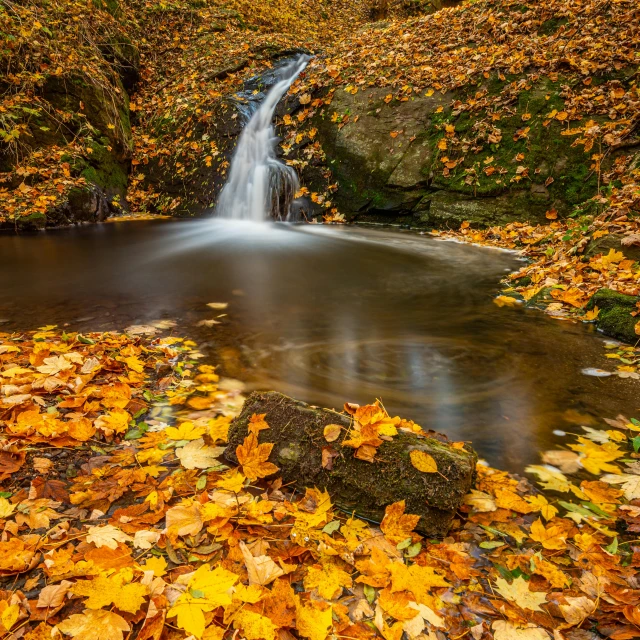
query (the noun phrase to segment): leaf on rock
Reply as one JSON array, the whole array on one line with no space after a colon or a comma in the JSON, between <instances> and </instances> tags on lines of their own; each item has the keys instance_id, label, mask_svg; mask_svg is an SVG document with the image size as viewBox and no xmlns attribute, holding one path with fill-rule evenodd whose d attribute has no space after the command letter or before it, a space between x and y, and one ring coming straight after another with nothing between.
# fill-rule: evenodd
<instances>
[{"instance_id":1,"label":"leaf on rock","mask_svg":"<svg viewBox=\"0 0 640 640\"><path fill-rule=\"evenodd\" d=\"M253 433L249 433L242 444L237 446L236 450L236 454L241 465L243 474L252 481L269 476L275 473L279 470L277 466L267 461L273 448L273 443L268 443L258 444L257 436Z\"/></svg>"},{"instance_id":2,"label":"leaf on rock","mask_svg":"<svg viewBox=\"0 0 640 640\"><path fill-rule=\"evenodd\" d=\"M421 517L417 515L405 514L405 501L403 500L386 507L385 511L385 515L379 527L383 532L386 538L391 542L397 544L413 536L413 531Z\"/></svg>"},{"instance_id":3,"label":"leaf on rock","mask_svg":"<svg viewBox=\"0 0 640 640\"><path fill-rule=\"evenodd\" d=\"M418 450L412 450L410 453L410 460L413 467L424 473L438 473L438 468L435 459L428 453Z\"/></svg>"}]
</instances>

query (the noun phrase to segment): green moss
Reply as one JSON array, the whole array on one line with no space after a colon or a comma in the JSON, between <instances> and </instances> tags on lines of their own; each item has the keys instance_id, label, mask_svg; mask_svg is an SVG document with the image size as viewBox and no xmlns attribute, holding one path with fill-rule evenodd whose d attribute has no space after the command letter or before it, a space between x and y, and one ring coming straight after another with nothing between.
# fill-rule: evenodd
<instances>
[{"instance_id":1,"label":"green moss","mask_svg":"<svg viewBox=\"0 0 640 640\"><path fill-rule=\"evenodd\" d=\"M597 306L600 310L595 324L604 334L629 343L637 343L640 338L635 332L634 327L639 320L630 313L638 310L636 305L640 298L619 293L607 288L603 288L596 292L587 304L586 309L591 310Z\"/></svg>"}]
</instances>

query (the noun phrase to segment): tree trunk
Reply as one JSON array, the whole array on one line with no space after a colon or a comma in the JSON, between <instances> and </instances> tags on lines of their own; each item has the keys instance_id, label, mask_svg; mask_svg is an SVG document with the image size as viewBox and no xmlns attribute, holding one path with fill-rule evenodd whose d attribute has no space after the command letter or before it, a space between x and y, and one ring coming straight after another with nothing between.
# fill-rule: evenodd
<instances>
[{"instance_id":1,"label":"tree trunk","mask_svg":"<svg viewBox=\"0 0 640 640\"><path fill-rule=\"evenodd\" d=\"M373 463L355 458L353 448L340 446L352 421L348 416L324 409L316 408L273 391L252 393L245 402L242 412L233 422L229 434L229 444L225 452L225 458L237 465L236 448L248 434L248 422L253 414L264 414L270 429L259 431L259 443L275 443L269 460L280 468L283 482L295 484L301 491L309 486L328 490L334 503L340 508L379 523L388 505L401 500L406 500L406 512L422 516L417 529L428 537L446 536L458 507L473 484L477 454L469 447L453 448L444 436L427 437L403 431L379 447ZM429 453L437 463L438 473L424 473L414 467L409 459L412 449ZM340 437L329 445L323 435L324 426L336 423L344 428ZM338 453L333 459L332 470L322 467L322 449L330 446Z\"/></svg>"}]
</instances>

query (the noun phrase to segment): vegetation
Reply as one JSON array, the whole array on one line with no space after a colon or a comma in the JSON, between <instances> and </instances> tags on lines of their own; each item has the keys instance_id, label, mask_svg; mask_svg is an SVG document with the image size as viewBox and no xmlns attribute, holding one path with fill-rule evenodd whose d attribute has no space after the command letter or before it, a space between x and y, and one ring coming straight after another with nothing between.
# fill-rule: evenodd
<instances>
[{"instance_id":1,"label":"vegetation","mask_svg":"<svg viewBox=\"0 0 640 640\"><path fill-rule=\"evenodd\" d=\"M451 487L443 461L454 456L465 460L466 482L473 473L469 443L430 443L432 454L408 446L430 434L411 421L389 415L379 401L362 407L347 403L335 422L304 436L322 453L304 459L308 473L295 479L275 435L281 430L292 440L277 411L243 413L239 385L221 383L213 364L199 365L195 343L176 336L147 336L165 326L84 335L47 326L33 332L0 333L0 577L0 631L6 639L179 640L373 639L576 640L630 640L639 636L640 422L629 416L608 417L602 431L587 427L526 470L539 485L478 462L474 487L459 508L446 501L446 523L430 528L444 539L425 537L409 500ZM638 11L634 0L471 0L449 8L418 2L324 0L0 1L0 228L21 230L91 220L122 213L188 215L209 209L224 179L238 131L238 92L282 57L304 50L317 54L290 91L279 120L284 158L301 173L310 218L339 223L352 216L340 203L357 194L384 216L396 196L398 219L432 230L436 237L519 250L531 261L507 279L498 306L542 305L550 314L591 323L628 342L640 333L640 227ZM370 490L369 521L333 506L337 497L306 482L316 476L343 499L351 468L366 469L355 480L366 493L399 450L405 477L420 487L405 500L391 501ZM638 349L615 344L607 354L620 377L640 378ZM472 220L435 210L438 197L450 203L510 202L500 215L487 206ZM412 158L412 182L389 181L404 156ZM415 105L411 130L405 127L405 106ZM341 165L335 149L354 141Z\"/></svg>"}]
</instances>

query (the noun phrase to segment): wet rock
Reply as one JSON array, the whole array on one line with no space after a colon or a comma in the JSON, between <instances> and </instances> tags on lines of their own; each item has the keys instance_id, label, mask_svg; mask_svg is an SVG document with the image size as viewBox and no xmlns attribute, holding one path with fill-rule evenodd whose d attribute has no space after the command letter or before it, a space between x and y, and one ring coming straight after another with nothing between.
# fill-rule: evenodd
<instances>
[{"instance_id":1,"label":"wet rock","mask_svg":"<svg viewBox=\"0 0 640 640\"><path fill-rule=\"evenodd\" d=\"M635 331L635 326L640 319L630 314L638 309L638 304L640 297L631 296L619 293L607 288L602 288L593 295L586 306L586 310L591 310L597 306L600 311L596 320L596 327L606 335L630 343L637 343L640 337Z\"/></svg>"},{"instance_id":2,"label":"wet rock","mask_svg":"<svg viewBox=\"0 0 640 640\"><path fill-rule=\"evenodd\" d=\"M558 123L544 124L546 114L554 107L560 108L563 78L538 79L524 90L510 107L513 114L504 116L487 130L485 113L466 110L464 106L482 94L496 96L505 86L492 78L480 87L473 85L445 93L404 95L401 99L389 88L368 88L349 93L341 88L335 90L330 105L319 108L312 119L331 174L328 178L300 154L303 167L302 183L312 192L324 192L328 184L337 183L338 189L331 199L349 220L402 222L402 215L412 226L449 227L466 220L478 226L500 225L516 220L545 223L545 213L553 208L563 217L597 193L597 178L589 169L581 149L575 148ZM523 121L530 123L524 133ZM318 211L310 210L311 215L321 215Z\"/></svg>"},{"instance_id":3,"label":"wet rock","mask_svg":"<svg viewBox=\"0 0 640 640\"><path fill-rule=\"evenodd\" d=\"M402 432L380 446L374 463L356 459L352 448L340 446L350 424L349 417L329 410L317 408L272 391L252 393L246 401L241 413L232 424L225 456L231 462L237 465L236 448L247 436L249 419L255 413L265 413L270 429L259 432L259 442L273 442L274 446L269 460L280 468L283 482L295 484L301 491L308 487L316 487L328 490L335 504L349 513L355 512L366 519L380 522L388 505L405 499L407 512L420 515L419 531L429 536L445 536L451 526L457 509L473 484L477 456L469 446L462 449L452 447L443 435L432 433L428 437ZM322 449L329 446L322 433L327 424L338 424L344 427L342 436L331 445L336 453L331 471L322 468ZM410 451L415 449L429 453L435 459L440 473L429 474L418 471L410 462Z\"/></svg>"}]
</instances>

